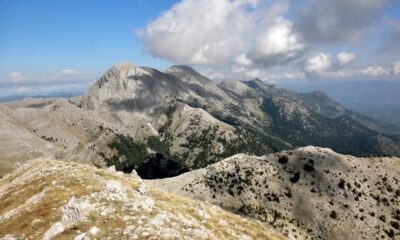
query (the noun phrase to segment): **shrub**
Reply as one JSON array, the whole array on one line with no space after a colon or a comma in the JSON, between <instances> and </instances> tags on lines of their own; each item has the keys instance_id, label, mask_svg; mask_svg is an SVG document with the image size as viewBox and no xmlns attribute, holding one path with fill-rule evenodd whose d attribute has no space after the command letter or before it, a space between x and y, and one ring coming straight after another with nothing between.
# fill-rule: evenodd
<instances>
[{"instance_id":1,"label":"shrub","mask_svg":"<svg viewBox=\"0 0 400 240\"><path fill-rule=\"evenodd\" d=\"M282 164L286 164L288 161L289 160L288 156L284 155L283 155L279 157L278 162L278 163Z\"/></svg>"},{"instance_id":2,"label":"shrub","mask_svg":"<svg viewBox=\"0 0 400 240\"><path fill-rule=\"evenodd\" d=\"M310 172L314 170L314 161L310 159L308 162L309 163L304 164L304 170L308 172Z\"/></svg>"},{"instance_id":3,"label":"shrub","mask_svg":"<svg viewBox=\"0 0 400 240\"><path fill-rule=\"evenodd\" d=\"M344 179L340 179L339 182L338 186L340 189L344 189L345 185L345 180Z\"/></svg>"},{"instance_id":4,"label":"shrub","mask_svg":"<svg viewBox=\"0 0 400 240\"><path fill-rule=\"evenodd\" d=\"M335 211L331 211L330 213L330 217L333 219L337 219L337 213Z\"/></svg>"},{"instance_id":5,"label":"shrub","mask_svg":"<svg viewBox=\"0 0 400 240\"><path fill-rule=\"evenodd\" d=\"M391 221L390 224L394 229L399 230L400 229L400 225L399 222L395 221Z\"/></svg>"},{"instance_id":6,"label":"shrub","mask_svg":"<svg viewBox=\"0 0 400 240\"><path fill-rule=\"evenodd\" d=\"M290 181L293 183L297 183L299 181L300 177L300 172L298 171L296 171L292 177L291 176Z\"/></svg>"}]
</instances>

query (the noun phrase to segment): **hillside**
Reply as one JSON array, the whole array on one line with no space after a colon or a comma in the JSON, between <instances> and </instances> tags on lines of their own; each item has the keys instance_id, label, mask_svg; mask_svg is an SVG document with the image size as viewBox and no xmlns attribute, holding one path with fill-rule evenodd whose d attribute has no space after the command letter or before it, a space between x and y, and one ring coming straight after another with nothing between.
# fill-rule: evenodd
<instances>
[{"instance_id":1,"label":"hillside","mask_svg":"<svg viewBox=\"0 0 400 240\"><path fill-rule=\"evenodd\" d=\"M266 155L259 157L239 154L223 160L206 168L189 172L173 178L145 181L150 185L157 186L173 193L191 197L209 202L238 213L256 218L283 233L291 235L298 239L396 239L400 237L400 174L400 158L357 158L352 156L338 154L329 149L308 146L303 148Z\"/></svg>"},{"instance_id":2,"label":"hillside","mask_svg":"<svg viewBox=\"0 0 400 240\"><path fill-rule=\"evenodd\" d=\"M284 237L256 222L225 211L211 204L173 195L155 188L150 188L135 174L125 175L112 169L104 170L76 163L42 159L37 159L28 162L13 172L0 179L0 239L7 239L116 239L272 239L284 239Z\"/></svg>"}]
</instances>

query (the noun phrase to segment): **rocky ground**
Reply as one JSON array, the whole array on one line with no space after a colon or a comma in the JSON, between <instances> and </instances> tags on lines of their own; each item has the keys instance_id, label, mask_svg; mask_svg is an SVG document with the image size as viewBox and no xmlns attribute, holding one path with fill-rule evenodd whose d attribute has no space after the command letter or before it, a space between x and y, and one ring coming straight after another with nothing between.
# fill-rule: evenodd
<instances>
[{"instance_id":1,"label":"rocky ground","mask_svg":"<svg viewBox=\"0 0 400 240\"><path fill-rule=\"evenodd\" d=\"M0 239L73 239L77 240L90 239L244 239L284 239L284 237L267 228L258 222L230 213L208 203L190 199L170 194L155 188L149 187L134 173L126 176L112 168L105 170L72 162L38 159L29 161L15 171L0 179Z\"/></svg>"},{"instance_id":2,"label":"rocky ground","mask_svg":"<svg viewBox=\"0 0 400 240\"><path fill-rule=\"evenodd\" d=\"M231 210L257 219L268 224L275 229L296 239L400 239L400 158L357 158L352 156L338 154L329 149L309 146L290 151L285 151L260 157L242 154L236 155L202 169L192 171L173 178L147 181L148 185L157 186L178 194L209 202Z\"/></svg>"}]
</instances>

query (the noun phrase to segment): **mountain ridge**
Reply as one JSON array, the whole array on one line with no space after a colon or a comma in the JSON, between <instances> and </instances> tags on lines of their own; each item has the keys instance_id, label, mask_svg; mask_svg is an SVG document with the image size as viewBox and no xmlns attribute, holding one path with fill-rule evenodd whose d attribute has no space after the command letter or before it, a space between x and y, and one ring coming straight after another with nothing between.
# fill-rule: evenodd
<instances>
[{"instance_id":1,"label":"mountain ridge","mask_svg":"<svg viewBox=\"0 0 400 240\"><path fill-rule=\"evenodd\" d=\"M312 144L331 148L342 153L357 155L400 155L399 144L393 137L375 131L373 127L358 123L350 111L344 108L328 96L320 92L305 94L279 88L256 79L247 82L241 81L216 83L208 79L187 66L173 66L164 73L154 69L125 63L115 65L96 81L82 97L67 100L55 99L37 100L34 104L22 103L8 106L7 117L19 125L11 125L16 131L20 128L32 134L31 139L21 140L28 143L39 137L55 150L40 150L36 156L52 156L57 159L73 160L82 159L102 167L115 163L118 158L122 169L138 169L156 154L161 154L163 159L175 162L184 169L192 169L201 168L235 154L244 153L260 155ZM15 147L15 152L6 162L23 162L19 157L22 150ZM129 151L147 152L145 158L136 159ZM0 147L0 152L5 156L9 149L5 147ZM181 130L175 131L179 125Z\"/></svg>"}]
</instances>

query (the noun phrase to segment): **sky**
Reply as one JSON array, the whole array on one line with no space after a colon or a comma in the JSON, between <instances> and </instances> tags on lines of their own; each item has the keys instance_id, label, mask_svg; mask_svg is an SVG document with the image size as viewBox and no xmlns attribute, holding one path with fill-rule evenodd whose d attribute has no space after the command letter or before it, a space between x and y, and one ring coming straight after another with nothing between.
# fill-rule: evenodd
<instances>
[{"instance_id":1,"label":"sky","mask_svg":"<svg viewBox=\"0 0 400 240\"><path fill-rule=\"evenodd\" d=\"M174 64L190 65L203 74L215 80L259 78L272 83L368 80L389 80L400 81L400 1L396 0L182 0L178 1L112 0L0 0L0 96L20 94L43 94L55 92L66 92L83 91L113 65L122 62L130 62L140 66L147 66L163 70Z\"/></svg>"}]
</instances>

